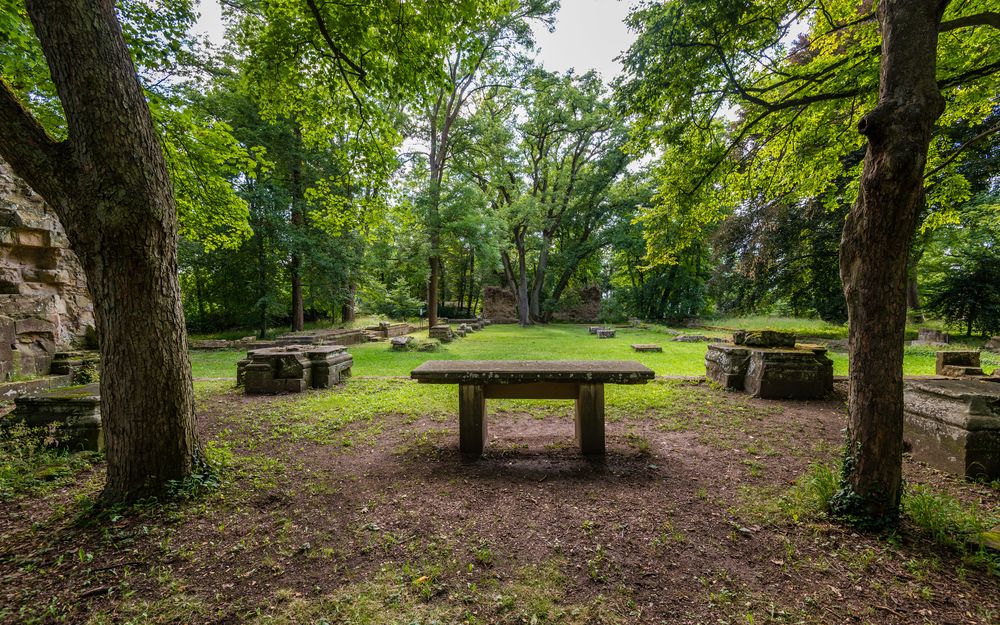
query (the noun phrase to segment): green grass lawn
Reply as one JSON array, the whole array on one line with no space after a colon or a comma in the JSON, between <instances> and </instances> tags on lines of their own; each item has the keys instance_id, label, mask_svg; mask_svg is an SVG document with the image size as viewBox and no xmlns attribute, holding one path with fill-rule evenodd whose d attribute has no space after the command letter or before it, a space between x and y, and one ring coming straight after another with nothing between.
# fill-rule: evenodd
<instances>
[{"instance_id":1,"label":"green grass lawn","mask_svg":"<svg viewBox=\"0 0 1000 625\"><path fill-rule=\"evenodd\" d=\"M392 352L386 342L357 345L349 348L356 362L352 373L359 376L404 376L421 363L433 359L475 359L498 360L503 359L636 360L650 367L659 375L695 376L704 374L704 358L707 343L672 342L673 336L654 326L647 330L619 328L614 339L600 339L588 334L586 325L554 325L524 328L514 325L493 325L443 346L439 352ZM194 376L204 378L235 378L236 362L244 355L244 351L198 351L191 354ZM934 373L935 355L932 349L906 347L903 373L907 375L930 375ZM830 352L836 375L846 375L848 363L846 353ZM629 346L634 343L657 343L663 347L663 353L635 353ZM987 370L1000 365L1000 356L983 352L982 361ZM708 336L727 336L724 331L705 331Z\"/></svg>"}]
</instances>

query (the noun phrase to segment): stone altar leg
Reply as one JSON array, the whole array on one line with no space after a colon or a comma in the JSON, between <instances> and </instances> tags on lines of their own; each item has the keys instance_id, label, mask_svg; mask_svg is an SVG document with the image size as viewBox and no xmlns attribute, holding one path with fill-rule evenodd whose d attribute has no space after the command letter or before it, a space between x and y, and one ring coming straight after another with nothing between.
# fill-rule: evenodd
<instances>
[{"instance_id":1,"label":"stone altar leg","mask_svg":"<svg viewBox=\"0 0 1000 625\"><path fill-rule=\"evenodd\" d=\"M484 389L483 385L459 384L459 408L460 450L462 454L481 455L485 445L487 434L486 409Z\"/></svg>"},{"instance_id":2,"label":"stone altar leg","mask_svg":"<svg viewBox=\"0 0 1000 625\"><path fill-rule=\"evenodd\" d=\"M581 452L586 455L601 455L605 454L604 384L580 384L575 413L576 421L576 438L580 446Z\"/></svg>"}]
</instances>

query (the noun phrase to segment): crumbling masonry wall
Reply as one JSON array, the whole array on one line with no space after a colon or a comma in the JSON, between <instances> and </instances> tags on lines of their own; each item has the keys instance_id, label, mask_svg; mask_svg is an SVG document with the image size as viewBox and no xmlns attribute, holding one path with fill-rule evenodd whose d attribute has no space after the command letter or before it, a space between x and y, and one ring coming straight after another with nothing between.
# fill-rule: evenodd
<instances>
[{"instance_id":1,"label":"crumbling masonry wall","mask_svg":"<svg viewBox=\"0 0 1000 625\"><path fill-rule=\"evenodd\" d=\"M22 180L15 175L6 162L0 160L0 380L48 373L54 352L83 344L94 326L93 309L82 268L76 256L69 248L67 237L53 210Z\"/></svg>"}]
</instances>

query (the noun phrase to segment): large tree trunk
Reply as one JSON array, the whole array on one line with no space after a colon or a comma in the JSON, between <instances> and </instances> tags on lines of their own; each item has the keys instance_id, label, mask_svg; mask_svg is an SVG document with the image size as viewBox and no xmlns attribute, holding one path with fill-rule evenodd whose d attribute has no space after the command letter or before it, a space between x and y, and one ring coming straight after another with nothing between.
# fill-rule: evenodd
<instances>
[{"instance_id":1,"label":"large tree trunk","mask_svg":"<svg viewBox=\"0 0 1000 625\"><path fill-rule=\"evenodd\" d=\"M56 144L16 100L5 85L0 84L0 151L16 171L54 207L85 270L94 305L102 360L101 403L108 475L104 495L109 500L131 500L161 493L168 482L190 476L199 458L191 377L178 278L176 212L166 164L136 72L124 42L112 0L28 0L27 7L44 52L66 116L69 140Z\"/></svg>"},{"instance_id":2,"label":"large tree trunk","mask_svg":"<svg viewBox=\"0 0 1000 625\"><path fill-rule=\"evenodd\" d=\"M841 490L834 501L834 510L866 526L892 525L897 519L902 488L901 477L903 410L902 362L906 307L906 270L911 238L923 199L923 174L933 126L945 107L935 79L938 26L944 4L938 0L881 0L878 9L882 38L880 91L878 106L861 120L858 130L869 139L858 199L847 217L842 238L840 269L848 306L850 371L848 444Z\"/></svg>"},{"instance_id":3,"label":"large tree trunk","mask_svg":"<svg viewBox=\"0 0 1000 625\"><path fill-rule=\"evenodd\" d=\"M552 233L544 232L538 259L535 269L529 304L529 310L530 318L534 321L541 321L541 300L544 292L544 288L552 237Z\"/></svg>"}]
</instances>

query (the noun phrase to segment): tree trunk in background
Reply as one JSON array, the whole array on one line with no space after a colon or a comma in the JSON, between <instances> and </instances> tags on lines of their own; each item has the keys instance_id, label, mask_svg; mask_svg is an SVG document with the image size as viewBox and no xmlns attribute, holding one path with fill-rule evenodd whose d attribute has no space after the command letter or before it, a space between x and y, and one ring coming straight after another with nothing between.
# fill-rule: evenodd
<instances>
[{"instance_id":1,"label":"tree trunk in background","mask_svg":"<svg viewBox=\"0 0 1000 625\"><path fill-rule=\"evenodd\" d=\"M355 310L356 288L357 288L355 283L351 282L348 287L348 300L342 307L342 318L344 323L349 323L355 321Z\"/></svg>"},{"instance_id":2,"label":"tree trunk in background","mask_svg":"<svg viewBox=\"0 0 1000 625\"><path fill-rule=\"evenodd\" d=\"M258 245L257 253L258 257L258 295L259 319L258 338L265 339L267 332L268 313L267 308L267 285L266 252L265 242L262 230L256 234Z\"/></svg>"},{"instance_id":3,"label":"tree trunk in background","mask_svg":"<svg viewBox=\"0 0 1000 625\"><path fill-rule=\"evenodd\" d=\"M518 265L516 278L517 282L516 300L519 324L523 326L527 326L531 325L531 318L529 312L529 297L527 281L527 270L526 251L523 232L517 237L515 237L515 244L517 251L517 255Z\"/></svg>"},{"instance_id":4,"label":"tree trunk in background","mask_svg":"<svg viewBox=\"0 0 1000 625\"><path fill-rule=\"evenodd\" d=\"M111 0L28 0L27 6L66 115L69 140L58 144L50 138L4 85L0 82L0 151L16 172L49 202L57 213L82 264L93 300L102 361L101 405L108 475L103 497L108 500L129 501L162 493L168 482L191 476L200 455L196 432L191 374L178 277L176 211L164 156Z\"/></svg>"},{"instance_id":5,"label":"tree trunk in background","mask_svg":"<svg viewBox=\"0 0 1000 625\"><path fill-rule=\"evenodd\" d=\"M923 203L923 174L933 126L945 107L935 79L938 26L944 5L940 0L880 0L878 10L882 39L881 74L878 106L859 122L859 130L868 140L859 195L846 220L841 245L840 267L849 313L849 340L850 372L848 440L841 489L834 501L834 511L867 526L893 525L897 520L902 489L901 477L903 413L902 361L906 308L907 259L918 213Z\"/></svg>"},{"instance_id":6,"label":"tree trunk in background","mask_svg":"<svg viewBox=\"0 0 1000 625\"><path fill-rule=\"evenodd\" d=\"M291 331L303 331L305 319L304 310L304 300L302 288L301 274L302 260L300 252L300 242L296 236L293 240L292 252L289 264L289 270L291 285ZM291 221L294 232L300 234L305 222L304 215L304 191L301 172L301 161L297 153L291 171L292 208ZM295 127L296 147L301 147L301 130Z\"/></svg>"},{"instance_id":7,"label":"tree trunk in background","mask_svg":"<svg viewBox=\"0 0 1000 625\"><path fill-rule=\"evenodd\" d=\"M473 249L470 253L469 278L468 295L468 304L466 313L466 317L473 317L473 299L476 287L475 282L475 253Z\"/></svg>"},{"instance_id":8,"label":"tree trunk in background","mask_svg":"<svg viewBox=\"0 0 1000 625\"><path fill-rule=\"evenodd\" d=\"M433 255L430 259L430 276L427 295L428 311L428 323L431 328L438 324L438 296L439 270L440 258Z\"/></svg>"},{"instance_id":9,"label":"tree trunk in background","mask_svg":"<svg viewBox=\"0 0 1000 625\"><path fill-rule=\"evenodd\" d=\"M544 291L544 287L552 236L550 232L544 232L538 260L535 268L533 281L529 304L529 314L532 321L541 321L541 301Z\"/></svg>"}]
</instances>

